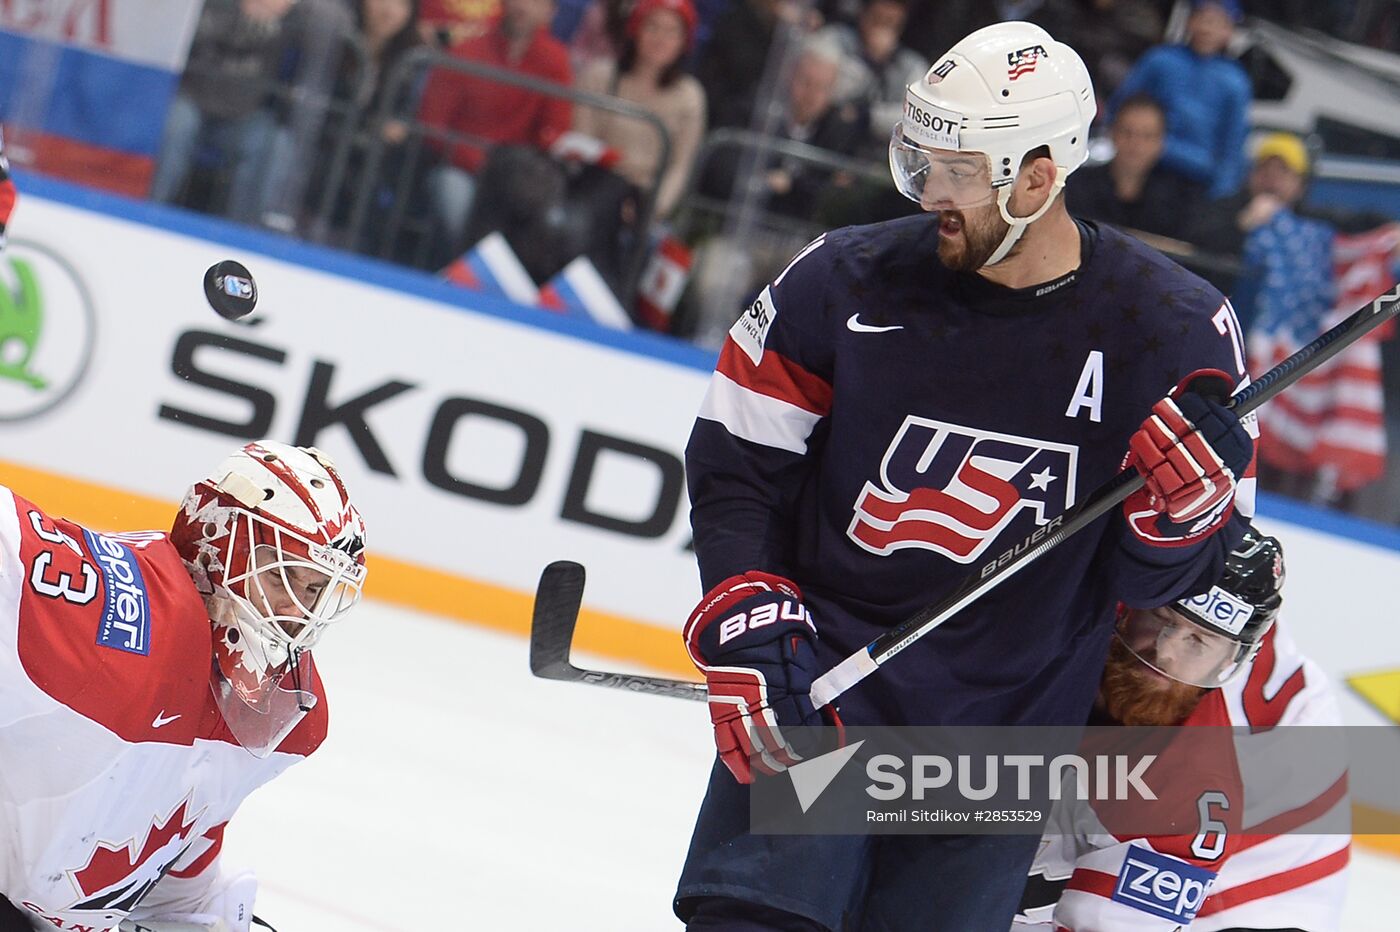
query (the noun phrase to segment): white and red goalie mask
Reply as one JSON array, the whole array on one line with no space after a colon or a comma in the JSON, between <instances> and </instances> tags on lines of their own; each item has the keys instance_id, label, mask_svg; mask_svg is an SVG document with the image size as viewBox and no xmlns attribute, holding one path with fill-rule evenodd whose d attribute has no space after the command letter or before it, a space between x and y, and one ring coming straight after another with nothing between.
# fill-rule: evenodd
<instances>
[{"instance_id":1,"label":"white and red goalie mask","mask_svg":"<svg viewBox=\"0 0 1400 932\"><path fill-rule=\"evenodd\" d=\"M319 640L327 626L341 618L359 601L365 576L364 525L329 457L319 451L265 440L246 445L188 491L170 534L208 608L214 631L215 692L230 727L249 751L285 736L299 717L291 709L307 710L315 699L302 689L303 654ZM240 735L240 721L251 709L260 734ZM291 673L292 691L278 686ZM280 706L287 713L268 716ZM244 709L227 700L237 698Z\"/></svg>"}]
</instances>

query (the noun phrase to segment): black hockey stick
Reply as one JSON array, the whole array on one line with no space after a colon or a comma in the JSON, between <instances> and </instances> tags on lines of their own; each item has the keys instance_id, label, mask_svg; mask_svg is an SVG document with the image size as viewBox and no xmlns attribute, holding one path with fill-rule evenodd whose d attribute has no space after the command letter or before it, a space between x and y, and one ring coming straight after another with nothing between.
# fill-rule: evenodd
<instances>
[{"instance_id":1,"label":"black hockey stick","mask_svg":"<svg viewBox=\"0 0 1400 932\"><path fill-rule=\"evenodd\" d=\"M563 681L583 682L614 688L704 701L708 696L703 684L676 679L581 669L571 664L570 653L585 582L585 569L580 563L556 560L545 567L538 584L530 634L530 664L533 675Z\"/></svg>"},{"instance_id":2,"label":"black hockey stick","mask_svg":"<svg viewBox=\"0 0 1400 932\"><path fill-rule=\"evenodd\" d=\"M1140 473L1131 468L1118 473L1083 500L1032 533L1012 550L1012 559L995 558L970 577L951 595L927 606L837 664L813 682L810 695L815 707L825 706L910 645L992 589L1123 502L1145 483ZM583 585L583 568L577 564L555 563L547 567L539 583L531 638L531 665L536 675L690 698L706 698L703 685L670 678L633 676L578 669L567 661ZM1400 311L1400 285L1359 310L1299 350L1231 397L1227 404L1242 418ZM537 657L552 660L546 673L536 663ZM556 590L568 587L567 595Z\"/></svg>"}]
</instances>

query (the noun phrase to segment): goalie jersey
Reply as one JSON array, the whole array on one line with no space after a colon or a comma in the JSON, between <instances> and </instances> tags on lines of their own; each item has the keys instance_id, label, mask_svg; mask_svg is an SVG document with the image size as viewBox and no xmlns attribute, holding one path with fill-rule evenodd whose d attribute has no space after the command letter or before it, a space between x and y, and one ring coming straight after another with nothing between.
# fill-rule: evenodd
<instances>
[{"instance_id":1,"label":"goalie jersey","mask_svg":"<svg viewBox=\"0 0 1400 932\"><path fill-rule=\"evenodd\" d=\"M1085 824L1069 814L1073 807L1057 806L1037 856L1013 932L1097 932L1108 928L1125 932L1218 932L1237 929L1298 929L1316 932L1340 929L1351 835L1321 833L1316 830L1346 823L1349 811L1344 750L1332 764L1303 767L1307 779L1283 779L1287 764L1248 786L1266 788L1257 801L1246 796L1237 819L1221 800L1205 813L1198 833L1147 837L1113 834L1091 816ZM1238 726L1252 736L1276 726L1337 726L1342 720L1325 673L1299 653L1286 633L1277 626L1267 633L1250 673L1206 694L1183 726ZM1243 783L1236 771L1232 783Z\"/></svg>"},{"instance_id":2,"label":"goalie jersey","mask_svg":"<svg viewBox=\"0 0 1400 932\"><path fill-rule=\"evenodd\" d=\"M248 793L315 750L324 737L327 719L323 688L312 667L311 689L322 698L270 756L259 760L235 742L219 712L211 690L212 632L203 603L176 551L162 533L105 534L55 518L0 486L0 762L0 894L44 928L106 930L129 915L198 912L217 880L224 827Z\"/></svg>"},{"instance_id":3,"label":"goalie jersey","mask_svg":"<svg viewBox=\"0 0 1400 932\"><path fill-rule=\"evenodd\" d=\"M943 266L937 256L937 216L926 215L827 233L804 248L740 317L726 339L686 451L695 545L704 590L735 574L758 569L790 578L800 586L818 631L818 660L827 668L976 575L1016 556L1028 538L1058 528L1058 516L1120 470L1132 435L1158 401L1187 373L1218 368L1239 384L1246 370L1238 322L1219 291L1150 248L1108 227L1079 222L1082 265L1058 280L1015 291ZM841 697L838 708L847 724L1077 724L1085 721L1104 662L1116 603L1152 607L1208 587L1243 534L1239 516L1252 514L1253 479L1240 482L1233 518L1215 535L1185 546L1149 546L1132 533L1117 508L988 593Z\"/></svg>"}]
</instances>

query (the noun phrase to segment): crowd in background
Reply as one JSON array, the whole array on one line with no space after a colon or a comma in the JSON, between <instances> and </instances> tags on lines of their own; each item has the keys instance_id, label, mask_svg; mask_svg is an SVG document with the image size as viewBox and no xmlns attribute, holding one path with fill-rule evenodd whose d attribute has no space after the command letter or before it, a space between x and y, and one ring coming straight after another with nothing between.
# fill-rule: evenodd
<instances>
[{"instance_id":1,"label":"crowd in background","mask_svg":"<svg viewBox=\"0 0 1400 932\"><path fill-rule=\"evenodd\" d=\"M1065 191L1072 214L1122 226L1187 259L1228 294L1263 358L1284 333L1319 333L1347 290L1336 278L1338 251L1370 249L1388 274L1396 234L1389 217L1311 211L1303 200L1318 155L1314 141L1287 134L1249 136L1250 77L1231 49L1244 16L1260 15L1394 50L1400 17L1365 0L1249 3L1238 0L819 0L206 0L178 92L169 109L150 197L437 272L492 234L500 234L531 278L541 284L584 256L640 324L715 346L742 304L806 241L826 227L881 220L917 210L889 185L882 162L909 83L921 77L945 49L972 30L1002 19L1030 19L1082 53L1099 94L1102 157L1076 173ZM1364 485L1293 453L1262 464L1268 486L1335 503ZM663 253L680 265L687 285L661 297L646 293L645 267Z\"/></svg>"}]
</instances>

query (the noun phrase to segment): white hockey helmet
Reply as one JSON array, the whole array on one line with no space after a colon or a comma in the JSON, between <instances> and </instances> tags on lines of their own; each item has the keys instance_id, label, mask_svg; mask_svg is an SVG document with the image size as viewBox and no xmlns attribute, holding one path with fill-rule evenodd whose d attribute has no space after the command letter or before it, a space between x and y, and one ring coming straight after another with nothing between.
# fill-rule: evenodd
<instances>
[{"instance_id":1,"label":"white hockey helmet","mask_svg":"<svg viewBox=\"0 0 1400 932\"><path fill-rule=\"evenodd\" d=\"M904 116L892 133L889 156L892 175L901 194L925 205L924 188L939 165L938 158L956 154L984 155L987 175L979 190L949 201L951 208L973 207L996 200L1003 218L1012 228L987 264L1002 260L1029 224L1047 212L1065 181L1087 158L1089 129L1097 106L1090 76L1079 55L1035 24L1012 21L993 25L974 31L938 58L925 76L907 87ZM1008 202L1024 156L1044 145L1058 169L1053 193L1034 214L1020 219L1009 214Z\"/></svg>"},{"instance_id":2,"label":"white hockey helmet","mask_svg":"<svg viewBox=\"0 0 1400 932\"><path fill-rule=\"evenodd\" d=\"M215 690L229 726L250 751L276 734L239 734L239 721L260 722L259 733L274 719L287 719L272 730L284 734L295 722L293 709L311 707L301 685L302 654L317 642L328 625L346 614L359 600L365 576L364 525L329 457L319 451L266 440L247 444L189 490L173 525L171 538L206 603L214 630ZM289 695L277 685L290 672L294 689ZM230 696L256 714L249 718ZM268 715L280 703L287 715Z\"/></svg>"}]
</instances>

